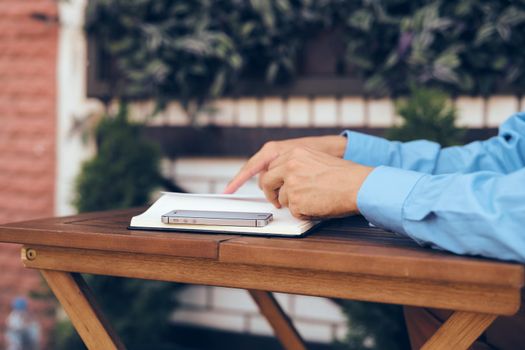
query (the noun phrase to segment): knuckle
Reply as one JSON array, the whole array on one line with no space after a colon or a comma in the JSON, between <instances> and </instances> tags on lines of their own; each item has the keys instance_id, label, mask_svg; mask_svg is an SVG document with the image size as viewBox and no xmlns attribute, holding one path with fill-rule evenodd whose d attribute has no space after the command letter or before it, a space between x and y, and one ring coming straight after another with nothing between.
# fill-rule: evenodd
<instances>
[{"instance_id":1,"label":"knuckle","mask_svg":"<svg viewBox=\"0 0 525 350\"><path fill-rule=\"evenodd\" d=\"M299 209L294 205L290 205L289 203L289 210L292 215L297 218L300 218L301 215Z\"/></svg>"},{"instance_id":2,"label":"knuckle","mask_svg":"<svg viewBox=\"0 0 525 350\"><path fill-rule=\"evenodd\" d=\"M263 145L262 149L271 151L276 149L277 147L277 141L268 141Z\"/></svg>"},{"instance_id":3,"label":"knuckle","mask_svg":"<svg viewBox=\"0 0 525 350\"><path fill-rule=\"evenodd\" d=\"M297 169L299 165L299 161L297 159L293 159L293 158L286 162L286 169L289 170L293 170Z\"/></svg>"},{"instance_id":4,"label":"knuckle","mask_svg":"<svg viewBox=\"0 0 525 350\"><path fill-rule=\"evenodd\" d=\"M267 176L263 175L261 175L259 179L259 185L263 190L268 187L268 181L269 181Z\"/></svg>"},{"instance_id":5,"label":"knuckle","mask_svg":"<svg viewBox=\"0 0 525 350\"><path fill-rule=\"evenodd\" d=\"M297 175L293 174L291 174L287 176L286 182L289 187L290 185L290 189L293 193L293 190L294 186L298 183L298 179Z\"/></svg>"}]
</instances>

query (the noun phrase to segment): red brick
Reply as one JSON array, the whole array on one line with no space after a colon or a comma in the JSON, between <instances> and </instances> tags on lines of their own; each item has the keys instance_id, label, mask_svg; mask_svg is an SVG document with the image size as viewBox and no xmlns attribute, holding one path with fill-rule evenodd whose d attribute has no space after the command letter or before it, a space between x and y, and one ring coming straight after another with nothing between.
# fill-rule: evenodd
<instances>
[{"instance_id":1,"label":"red brick","mask_svg":"<svg viewBox=\"0 0 525 350\"><path fill-rule=\"evenodd\" d=\"M11 52L2 52L0 55L0 72L10 72L14 69L21 71L24 67L31 70L33 65L39 66L40 70L33 73L39 75L43 72L48 71L52 72L55 70L51 67L49 65L50 58L54 57L53 55L41 53L33 57L29 54L25 53L16 54L8 54ZM33 40L29 40L25 45L30 45ZM9 45L13 52L15 45ZM35 49L26 49L29 52ZM53 46L47 49L52 50Z\"/></svg>"},{"instance_id":2,"label":"red brick","mask_svg":"<svg viewBox=\"0 0 525 350\"><path fill-rule=\"evenodd\" d=\"M46 153L40 156L36 153L34 153L27 159L18 159L15 164L9 167L5 167L6 171L10 171L15 173L19 173L22 177L24 173L28 176L33 176L35 172L39 172L43 178L47 173L51 173L53 168L52 165L54 160L50 155Z\"/></svg>"},{"instance_id":3,"label":"red brick","mask_svg":"<svg viewBox=\"0 0 525 350\"><path fill-rule=\"evenodd\" d=\"M4 40L16 38L19 39L32 39L45 38L58 32L58 25L54 23L44 23L33 19L29 17L15 18L5 18L4 16L0 22L0 38Z\"/></svg>"},{"instance_id":4,"label":"red brick","mask_svg":"<svg viewBox=\"0 0 525 350\"><path fill-rule=\"evenodd\" d=\"M56 123L43 114L42 118L15 118L7 116L3 117L0 112L0 120L2 125L0 129L0 145L11 135L18 136L22 136L29 132L33 132L35 130L39 130L47 133L51 132L52 133L56 126ZM0 110L2 107L0 101ZM48 104L52 102L47 101ZM51 113L47 112L50 114L55 114Z\"/></svg>"},{"instance_id":5,"label":"red brick","mask_svg":"<svg viewBox=\"0 0 525 350\"><path fill-rule=\"evenodd\" d=\"M22 77L18 79L13 80L8 83L0 85L0 94L15 94L20 93L25 94L29 94L50 95L49 86L49 81L45 79L41 79L37 76L31 78Z\"/></svg>"},{"instance_id":6,"label":"red brick","mask_svg":"<svg viewBox=\"0 0 525 350\"><path fill-rule=\"evenodd\" d=\"M18 101L14 103L10 103L4 102L0 103L0 115L4 114L8 116L12 115L16 117L17 122L24 123L23 116L40 115L47 115L54 114L55 108L55 104L53 100L49 98L41 98L30 101ZM45 83L42 79L38 79L40 80L42 85L45 85ZM55 124L51 120L48 124Z\"/></svg>"},{"instance_id":7,"label":"red brick","mask_svg":"<svg viewBox=\"0 0 525 350\"><path fill-rule=\"evenodd\" d=\"M25 144L12 142L10 146L4 147L0 146L0 152L3 152L3 149L11 149L13 153L10 153L17 157L34 157L36 153L34 149L24 149ZM54 162L54 155L46 154L45 159L43 154L39 156L42 157L42 160L47 159L49 164L52 165ZM49 147L44 146L40 148L49 152L54 146L49 139ZM1 166L4 171L8 171L9 164L5 164ZM26 144L35 145L28 142ZM16 148L16 153L15 151Z\"/></svg>"},{"instance_id":8,"label":"red brick","mask_svg":"<svg viewBox=\"0 0 525 350\"><path fill-rule=\"evenodd\" d=\"M53 215L53 205L55 169L56 105L56 72L58 33L57 23L44 23L31 18L31 14L38 12L54 17L58 12L55 0L2 0L0 4L0 151L2 157L0 164L0 222L16 221ZM34 271L24 269L20 262L19 253L20 247L0 244L0 267L2 274L0 281L0 330L2 326L12 298L17 295L26 295L30 289L40 288L41 282L39 275ZM42 316L47 314L45 305L31 302L36 312ZM48 331L52 325L52 318L40 317L49 321L42 323ZM0 331L0 349L3 345Z\"/></svg>"},{"instance_id":9,"label":"red brick","mask_svg":"<svg viewBox=\"0 0 525 350\"><path fill-rule=\"evenodd\" d=\"M52 216L52 207L49 206L52 202L51 198L47 198L43 196L34 195L26 196L13 194L11 197L11 201L8 205L12 210L10 211L10 215L15 215L15 219L7 218L8 221L11 222L22 220L31 214L32 218L47 217ZM19 210L15 213L15 208ZM19 208L23 208L23 210Z\"/></svg>"},{"instance_id":10,"label":"red brick","mask_svg":"<svg viewBox=\"0 0 525 350\"><path fill-rule=\"evenodd\" d=\"M56 6L51 0L41 1L23 1L17 0L15 1L5 1L1 2L0 11L0 18L5 17L11 18L24 17L28 16L32 13L37 12L45 13L51 15L57 15L57 10Z\"/></svg>"},{"instance_id":11,"label":"red brick","mask_svg":"<svg viewBox=\"0 0 525 350\"><path fill-rule=\"evenodd\" d=\"M11 179L7 185L1 190L6 193L11 192L16 195L22 196L23 192L28 192L32 194L41 198L50 192L53 188L53 182L51 177L43 177L36 171L32 170L34 175L26 178L15 178Z\"/></svg>"},{"instance_id":12,"label":"red brick","mask_svg":"<svg viewBox=\"0 0 525 350\"><path fill-rule=\"evenodd\" d=\"M6 92L2 93L1 94L13 100L25 97L30 98L40 98L44 97L45 98L49 98L49 96L53 94L49 93L43 94L40 92L29 91L25 91L21 90L23 91Z\"/></svg>"},{"instance_id":13,"label":"red brick","mask_svg":"<svg viewBox=\"0 0 525 350\"><path fill-rule=\"evenodd\" d=\"M30 135L36 131L41 130L46 133L55 128L56 124L54 117L56 114L56 109L47 109L36 115L27 115L23 117L18 116L14 117L16 107L11 107L12 111L10 113L0 114L3 115L0 130L0 134L6 136L12 133L17 133L21 135Z\"/></svg>"},{"instance_id":14,"label":"red brick","mask_svg":"<svg viewBox=\"0 0 525 350\"><path fill-rule=\"evenodd\" d=\"M0 105L15 106L21 104L33 102L38 102L42 100L49 100L49 94L37 96L32 96L27 94L23 94L14 98L11 96L2 94L0 97ZM10 121L18 121L18 117L13 115L9 117ZM50 93L54 95L53 91ZM8 83L6 80L4 83ZM4 118L1 120L5 120Z\"/></svg>"},{"instance_id":15,"label":"red brick","mask_svg":"<svg viewBox=\"0 0 525 350\"><path fill-rule=\"evenodd\" d=\"M18 38L15 40L7 40L0 42L0 56L3 57L14 57L12 56L30 57L36 54L43 54L48 57L54 56L54 51L52 50L55 45L51 44L45 40L36 40L30 39Z\"/></svg>"},{"instance_id":16,"label":"red brick","mask_svg":"<svg viewBox=\"0 0 525 350\"><path fill-rule=\"evenodd\" d=\"M13 184L4 189L6 196L10 194L14 197L11 203L7 204L7 208L19 207L20 205L24 205L26 210L31 210L35 211L42 210L43 215L48 216L52 214L52 212L46 213L47 209L52 202L52 197L47 194L49 194L49 190L53 188L53 184L42 182L35 177L34 182L18 183L22 186L17 186Z\"/></svg>"},{"instance_id":17,"label":"red brick","mask_svg":"<svg viewBox=\"0 0 525 350\"><path fill-rule=\"evenodd\" d=\"M44 53L38 52L34 52L32 55L8 55L6 54L0 57L0 79L8 83L13 79L27 78L36 77L43 78L48 80L54 78L55 71L49 68L49 58L45 57ZM0 48L1 53L2 48Z\"/></svg>"}]
</instances>

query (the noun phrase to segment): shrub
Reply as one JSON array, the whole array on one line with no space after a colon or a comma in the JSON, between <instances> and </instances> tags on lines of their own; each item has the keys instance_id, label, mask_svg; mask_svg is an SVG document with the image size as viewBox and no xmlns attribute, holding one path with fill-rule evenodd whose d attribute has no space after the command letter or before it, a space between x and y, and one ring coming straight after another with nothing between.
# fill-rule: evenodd
<instances>
[{"instance_id":1,"label":"shrub","mask_svg":"<svg viewBox=\"0 0 525 350\"><path fill-rule=\"evenodd\" d=\"M156 145L146 141L141 136L141 127L128 122L126 105L122 104L117 114L104 116L100 121L94 133L98 149L96 156L84 164L77 182L77 196L74 204L80 212L124 208L147 205L152 190L163 184L159 169L160 154ZM167 344L176 349L167 339L173 339L173 335L169 334L169 317L175 309L174 294L181 286L173 283L102 276L86 276L86 280L92 289L104 312L129 349L164 348ZM79 349L85 347L69 322L63 321L58 323L55 332L55 349Z\"/></svg>"},{"instance_id":2,"label":"shrub","mask_svg":"<svg viewBox=\"0 0 525 350\"><path fill-rule=\"evenodd\" d=\"M441 91L436 89L418 88L412 86L410 98L406 99L400 99L396 104L396 113L403 119L401 125L391 128L387 134L389 138L401 141L408 141L416 139L424 139L434 141L444 146L456 145L460 143L464 134L464 130L455 126L457 110L452 106L448 95Z\"/></svg>"},{"instance_id":3,"label":"shrub","mask_svg":"<svg viewBox=\"0 0 525 350\"><path fill-rule=\"evenodd\" d=\"M157 145L146 141L141 138L141 127L130 123L127 118L127 107L123 104L116 116L106 116L102 118L94 133L97 146L97 155L92 159L84 163L77 181L77 193L75 204L79 212L114 209L145 205L153 189L161 185L162 179L159 170L160 152Z\"/></svg>"}]
</instances>

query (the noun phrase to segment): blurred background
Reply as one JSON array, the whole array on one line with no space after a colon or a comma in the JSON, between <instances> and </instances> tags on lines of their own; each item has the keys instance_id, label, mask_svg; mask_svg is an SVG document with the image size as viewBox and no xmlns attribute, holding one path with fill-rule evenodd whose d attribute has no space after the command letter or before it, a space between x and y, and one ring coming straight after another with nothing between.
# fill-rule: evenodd
<instances>
[{"instance_id":1,"label":"blurred background","mask_svg":"<svg viewBox=\"0 0 525 350\"><path fill-rule=\"evenodd\" d=\"M146 205L160 189L209 193L220 192L246 159L268 140L313 135L336 134L348 128L401 140L427 138L450 146L493 136L506 117L525 108L525 2L505 0L451 1L371 0L354 1L332 0L222 0L218 1L118 0L3 0L0 9L0 223L88 211ZM157 348L204 349L241 348L279 349L271 330L245 291L214 287L190 286L89 276L89 282L129 349ZM312 349L405 349L407 345L402 316L398 307L283 294L276 296ZM0 348L6 347L7 317L24 304L17 297L27 298L26 310L39 326L41 349L82 349L78 337L36 272L22 269L18 247L0 244ZM253 194L258 188L253 180L240 191Z\"/></svg>"}]
</instances>

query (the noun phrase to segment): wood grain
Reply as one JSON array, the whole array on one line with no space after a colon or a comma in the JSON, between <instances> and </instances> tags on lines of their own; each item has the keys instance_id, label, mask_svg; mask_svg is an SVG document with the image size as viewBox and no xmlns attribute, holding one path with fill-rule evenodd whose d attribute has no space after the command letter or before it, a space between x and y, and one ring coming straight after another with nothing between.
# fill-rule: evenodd
<instances>
[{"instance_id":1,"label":"wood grain","mask_svg":"<svg viewBox=\"0 0 525 350\"><path fill-rule=\"evenodd\" d=\"M130 231L126 228L132 216L144 210L144 208L130 209L86 214L18 223L0 226L0 241L36 245L135 253L216 259L230 263L282 267L383 276L387 277L431 280L444 283L474 283L517 287L524 285L524 269L522 265L459 256L420 247L409 239L371 226L360 216L329 221L311 235L301 239L250 237L221 234L172 233L149 231Z\"/></svg>"},{"instance_id":2,"label":"wood grain","mask_svg":"<svg viewBox=\"0 0 525 350\"><path fill-rule=\"evenodd\" d=\"M26 267L40 269L90 349L101 348L106 349L123 348L98 309L86 285L76 272L249 289L275 327L277 336L292 344L290 348L300 348L298 336L291 325L286 326L286 317L265 291L270 291L458 310L429 341L426 348L466 348L484 331L497 315L512 315L520 308L520 293L524 283L524 269L522 265L454 255L422 248L407 238L369 226L361 216L329 221L312 234L303 239L243 237L226 234L167 233L151 231L130 231L126 229L131 217L145 209L140 208L29 221L0 226L0 242L24 243L22 259Z\"/></svg>"},{"instance_id":3,"label":"wood grain","mask_svg":"<svg viewBox=\"0 0 525 350\"><path fill-rule=\"evenodd\" d=\"M490 326L497 316L495 315L467 312L455 312L450 317L425 344L421 349L424 350L434 350L447 349L464 350L468 349L477 338Z\"/></svg>"},{"instance_id":4,"label":"wood grain","mask_svg":"<svg viewBox=\"0 0 525 350\"><path fill-rule=\"evenodd\" d=\"M276 336L286 350L306 350L306 346L299 333L298 333L291 320L284 312L277 301L270 292L255 290L249 290L250 295L258 306L262 315L264 315L270 324Z\"/></svg>"},{"instance_id":5,"label":"wood grain","mask_svg":"<svg viewBox=\"0 0 525 350\"><path fill-rule=\"evenodd\" d=\"M12 243L95 249L110 251L139 252L144 253L199 257L214 259L218 258L218 249L220 242L234 237L230 235L214 234L196 234L173 232L145 231L132 231L127 229L131 217L141 212L145 208L140 208L106 212L90 213L60 218L43 219L0 226L0 242L8 242Z\"/></svg>"},{"instance_id":6,"label":"wood grain","mask_svg":"<svg viewBox=\"0 0 525 350\"><path fill-rule=\"evenodd\" d=\"M160 255L150 255L131 253L108 252L97 250L73 249L31 246L36 252L36 259L23 261L26 267L108 275L240 288L360 300L478 312L511 315L518 310L520 303L520 288L511 285L507 286L463 283L444 283L420 279L412 279L293 268L219 262L211 259L189 258Z\"/></svg>"},{"instance_id":7,"label":"wood grain","mask_svg":"<svg viewBox=\"0 0 525 350\"><path fill-rule=\"evenodd\" d=\"M226 234L213 234L165 233L152 231L130 231L126 228L132 216L145 209L136 209L84 214L67 217L37 220L0 226L0 242L25 243L24 249L34 249L30 255L23 249L22 260L26 267L40 269L90 348L123 348L111 331L79 275L68 274L75 272L241 288L258 291L271 291L458 310L428 342L428 349L447 348L467 348L492 321L496 315L512 315L520 308L520 290L524 284L524 266L478 258L464 257L422 248L409 239L370 226L361 216L329 221L312 234L303 239L243 237ZM266 292L255 292L255 297L265 313L280 332L278 336L299 346L293 328L283 326L286 317Z\"/></svg>"},{"instance_id":8,"label":"wood grain","mask_svg":"<svg viewBox=\"0 0 525 350\"><path fill-rule=\"evenodd\" d=\"M73 274L65 272L45 270L41 270L40 272L68 315L75 328L86 345L90 349L96 350L101 349L126 349L116 334L112 329L100 310L88 286L79 274Z\"/></svg>"},{"instance_id":9,"label":"wood grain","mask_svg":"<svg viewBox=\"0 0 525 350\"><path fill-rule=\"evenodd\" d=\"M406 278L425 279L445 283L473 283L521 287L524 283L524 269L522 265L490 261L485 259L467 258L428 249L390 246L385 243L380 245L370 244L365 240L357 241L347 239L343 236L336 239L333 235L331 240L323 240L310 237L302 240L248 237L234 238L221 243L219 258L222 262L282 267L301 268L316 270Z\"/></svg>"}]
</instances>

